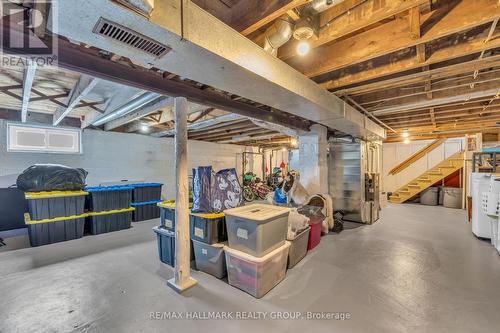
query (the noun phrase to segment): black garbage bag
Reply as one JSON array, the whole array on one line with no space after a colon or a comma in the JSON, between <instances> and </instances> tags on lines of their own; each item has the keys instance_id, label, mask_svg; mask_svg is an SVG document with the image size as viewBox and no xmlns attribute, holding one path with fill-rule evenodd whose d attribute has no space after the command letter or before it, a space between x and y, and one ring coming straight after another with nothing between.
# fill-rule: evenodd
<instances>
[{"instance_id":1,"label":"black garbage bag","mask_svg":"<svg viewBox=\"0 0 500 333\"><path fill-rule=\"evenodd\" d=\"M220 212L224 210L241 206L244 202L242 190L235 168L220 170L215 176L215 183L213 187L212 198L213 202L212 204L213 212Z\"/></svg>"},{"instance_id":2,"label":"black garbage bag","mask_svg":"<svg viewBox=\"0 0 500 333\"><path fill-rule=\"evenodd\" d=\"M86 170L79 168L71 168L63 165L45 164L38 164L30 167L22 172L18 177L16 182L18 189L27 192L50 191L73 191L82 190L85 186L86 178L88 174Z\"/></svg>"},{"instance_id":3,"label":"black garbage bag","mask_svg":"<svg viewBox=\"0 0 500 333\"><path fill-rule=\"evenodd\" d=\"M204 167L198 167L193 169L193 188L192 192L193 196L193 201L192 212L197 213L212 213L212 187L214 182L213 177L212 166L206 166Z\"/></svg>"}]
</instances>

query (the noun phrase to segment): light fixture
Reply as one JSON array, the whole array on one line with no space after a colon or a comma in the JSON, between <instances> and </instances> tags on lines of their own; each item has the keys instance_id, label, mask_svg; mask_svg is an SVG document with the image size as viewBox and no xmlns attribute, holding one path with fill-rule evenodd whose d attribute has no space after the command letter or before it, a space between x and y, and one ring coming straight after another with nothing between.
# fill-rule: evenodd
<instances>
[{"instance_id":1,"label":"light fixture","mask_svg":"<svg viewBox=\"0 0 500 333\"><path fill-rule=\"evenodd\" d=\"M290 142L291 146L293 147L297 147L298 143L296 138L292 138Z\"/></svg>"},{"instance_id":2,"label":"light fixture","mask_svg":"<svg viewBox=\"0 0 500 333\"><path fill-rule=\"evenodd\" d=\"M299 56L304 56L309 53L311 47L308 41L315 35L317 35L317 27L316 23L314 19L311 15L303 15L295 24L293 33L293 37L299 42L297 45L296 51Z\"/></svg>"},{"instance_id":3,"label":"light fixture","mask_svg":"<svg viewBox=\"0 0 500 333\"><path fill-rule=\"evenodd\" d=\"M403 139L404 138L408 138L409 137L409 133L406 131L405 130L402 134Z\"/></svg>"},{"instance_id":4,"label":"light fixture","mask_svg":"<svg viewBox=\"0 0 500 333\"><path fill-rule=\"evenodd\" d=\"M410 142L410 140L411 139L408 138L404 139L404 143L407 144L411 143Z\"/></svg>"},{"instance_id":5,"label":"light fixture","mask_svg":"<svg viewBox=\"0 0 500 333\"><path fill-rule=\"evenodd\" d=\"M301 40L297 46L297 54L300 56L304 56L308 54L310 50L310 44L305 40L302 41Z\"/></svg>"},{"instance_id":6,"label":"light fixture","mask_svg":"<svg viewBox=\"0 0 500 333\"><path fill-rule=\"evenodd\" d=\"M142 124L140 127L140 131L144 133L147 133L149 130L149 126L146 124Z\"/></svg>"},{"instance_id":7,"label":"light fixture","mask_svg":"<svg viewBox=\"0 0 500 333\"><path fill-rule=\"evenodd\" d=\"M282 149L283 152L286 152L287 150L286 146L285 148L284 146Z\"/></svg>"}]
</instances>

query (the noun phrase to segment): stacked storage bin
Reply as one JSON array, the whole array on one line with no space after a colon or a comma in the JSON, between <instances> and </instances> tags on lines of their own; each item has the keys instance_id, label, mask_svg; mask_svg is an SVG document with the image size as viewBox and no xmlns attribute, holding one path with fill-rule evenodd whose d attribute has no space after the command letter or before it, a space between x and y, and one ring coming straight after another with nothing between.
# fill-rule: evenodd
<instances>
[{"instance_id":1,"label":"stacked storage bin","mask_svg":"<svg viewBox=\"0 0 500 333\"><path fill-rule=\"evenodd\" d=\"M225 211L228 236L228 246L224 248L227 266L228 283L258 298L262 297L284 279L286 272L290 243L286 241L288 226L288 217L290 212L288 208L259 204L255 204L231 209Z\"/></svg>"},{"instance_id":2,"label":"stacked storage bin","mask_svg":"<svg viewBox=\"0 0 500 333\"><path fill-rule=\"evenodd\" d=\"M226 261L224 250L224 246L228 236L226 226L225 217L224 213L205 214L201 213L190 213L190 235L194 252L195 261L197 270L210 274L220 279L224 278L227 274Z\"/></svg>"},{"instance_id":3,"label":"stacked storage bin","mask_svg":"<svg viewBox=\"0 0 500 333\"><path fill-rule=\"evenodd\" d=\"M136 222L144 221L154 219L160 217L160 209L157 204L161 202L161 192L163 184L157 183L142 183L140 184L130 184L133 188L132 197L132 202L131 206L136 208L133 215L133 221Z\"/></svg>"},{"instance_id":4,"label":"stacked storage bin","mask_svg":"<svg viewBox=\"0 0 500 333\"><path fill-rule=\"evenodd\" d=\"M89 194L87 201L87 207L89 211L87 222L87 229L94 235L116 231L130 228L132 219L132 215L135 208L131 207L132 191L135 189L131 186L100 186L98 187L88 187L85 189Z\"/></svg>"},{"instance_id":5,"label":"stacked storage bin","mask_svg":"<svg viewBox=\"0 0 500 333\"><path fill-rule=\"evenodd\" d=\"M226 269L224 253L224 243L227 239L227 234L225 222L225 217L223 213L213 214L208 214L190 213L191 260L195 260L196 269L213 275L218 278L222 278L226 276ZM161 211L161 225L153 229L157 236L158 242L158 248L160 260L173 267L175 254L175 201L166 201L158 204Z\"/></svg>"},{"instance_id":6,"label":"stacked storage bin","mask_svg":"<svg viewBox=\"0 0 500 333\"><path fill-rule=\"evenodd\" d=\"M39 246L83 237L85 220L86 214L84 214L85 204L85 196L89 193L82 191L54 191L50 192L28 192L24 195L28 201L28 207L29 213L25 215L25 222L28 226L29 237L31 246Z\"/></svg>"},{"instance_id":7,"label":"stacked storage bin","mask_svg":"<svg viewBox=\"0 0 500 333\"><path fill-rule=\"evenodd\" d=\"M170 266L174 267L175 249L175 201L166 201L164 202L156 203L160 211L161 225L153 228L153 230L157 237L158 250L160 261Z\"/></svg>"}]
</instances>

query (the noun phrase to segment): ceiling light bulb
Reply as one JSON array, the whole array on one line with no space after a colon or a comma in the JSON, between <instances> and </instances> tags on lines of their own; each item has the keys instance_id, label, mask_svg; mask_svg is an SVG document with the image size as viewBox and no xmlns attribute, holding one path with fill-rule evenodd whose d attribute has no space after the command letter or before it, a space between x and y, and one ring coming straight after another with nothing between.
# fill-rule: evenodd
<instances>
[{"instance_id":1,"label":"ceiling light bulb","mask_svg":"<svg viewBox=\"0 0 500 333\"><path fill-rule=\"evenodd\" d=\"M149 130L149 126L145 124L142 124L140 128L141 132L148 132Z\"/></svg>"},{"instance_id":2,"label":"ceiling light bulb","mask_svg":"<svg viewBox=\"0 0 500 333\"><path fill-rule=\"evenodd\" d=\"M293 138L291 140L291 144L293 147L297 147L298 141L297 143L297 139Z\"/></svg>"},{"instance_id":3,"label":"ceiling light bulb","mask_svg":"<svg viewBox=\"0 0 500 333\"><path fill-rule=\"evenodd\" d=\"M309 53L310 49L310 46L308 42L306 41L300 41L297 47L297 51L298 55L303 56L304 56Z\"/></svg>"},{"instance_id":4,"label":"ceiling light bulb","mask_svg":"<svg viewBox=\"0 0 500 333\"><path fill-rule=\"evenodd\" d=\"M405 130L402 134L403 139L404 138L408 138L409 137L409 133L406 131Z\"/></svg>"},{"instance_id":5,"label":"ceiling light bulb","mask_svg":"<svg viewBox=\"0 0 500 333\"><path fill-rule=\"evenodd\" d=\"M405 144L409 144L410 143L410 139L406 138L404 141Z\"/></svg>"},{"instance_id":6,"label":"ceiling light bulb","mask_svg":"<svg viewBox=\"0 0 500 333\"><path fill-rule=\"evenodd\" d=\"M287 150L287 148L283 147L282 150L284 152L288 151Z\"/></svg>"}]
</instances>

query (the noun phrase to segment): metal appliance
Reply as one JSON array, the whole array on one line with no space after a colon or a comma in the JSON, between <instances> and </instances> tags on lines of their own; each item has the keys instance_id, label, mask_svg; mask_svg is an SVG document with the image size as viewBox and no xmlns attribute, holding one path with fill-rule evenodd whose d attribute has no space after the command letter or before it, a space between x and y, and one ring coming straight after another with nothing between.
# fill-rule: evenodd
<instances>
[{"instance_id":1,"label":"metal appliance","mask_svg":"<svg viewBox=\"0 0 500 333\"><path fill-rule=\"evenodd\" d=\"M359 140L355 140L347 142L341 140L335 139L330 141L329 158L329 172L328 176L329 180L329 190L333 200L334 209L337 211L342 211L346 213L343 219L345 220L369 224L376 222L379 218L380 204L380 145L375 143Z\"/></svg>"}]
</instances>

